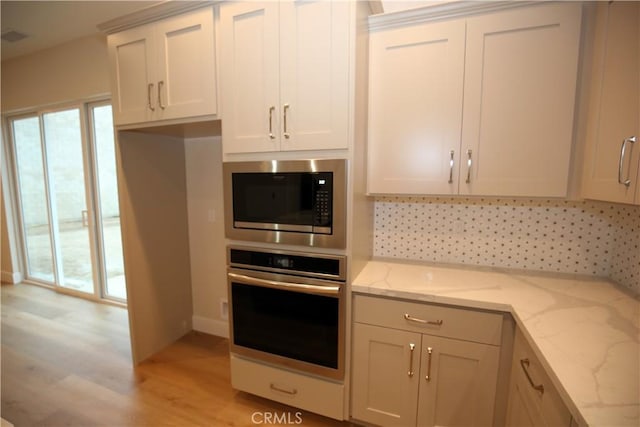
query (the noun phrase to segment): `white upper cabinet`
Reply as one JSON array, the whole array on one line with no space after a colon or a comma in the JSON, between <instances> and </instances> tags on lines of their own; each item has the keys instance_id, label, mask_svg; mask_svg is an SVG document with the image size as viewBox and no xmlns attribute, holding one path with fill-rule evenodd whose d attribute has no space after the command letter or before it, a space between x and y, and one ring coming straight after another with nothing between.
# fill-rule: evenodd
<instances>
[{"instance_id":1,"label":"white upper cabinet","mask_svg":"<svg viewBox=\"0 0 640 427\"><path fill-rule=\"evenodd\" d=\"M571 156L580 33L581 4L557 4L505 12L469 19L467 23L467 39L462 137L462 161L459 192L465 194L565 197L567 192Z\"/></svg>"},{"instance_id":2,"label":"white upper cabinet","mask_svg":"<svg viewBox=\"0 0 640 427\"><path fill-rule=\"evenodd\" d=\"M110 61L115 125L120 125L212 115L217 114L217 100L215 70L215 50L213 8L207 7L168 18L149 24L108 35L108 46Z\"/></svg>"},{"instance_id":3,"label":"white upper cabinet","mask_svg":"<svg viewBox=\"0 0 640 427\"><path fill-rule=\"evenodd\" d=\"M517 8L467 18L438 22L429 21L372 30L370 45L370 89L368 189L369 193L416 194L457 194L561 197L566 195L569 177L580 32L581 4L551 4Z\"/></svg>"},{"instance_id":4,"label":"white upper cabinet","mask_svg":"<svg viewBox=\"0 0 640 427\"><path fill-rule=\"evenodd\" d=\"M638 185L640 164L640 4L636 2L601 2L597 6L589 116L587 131L582 195L586 198L616 202L640 204L640 185Z\"/></svg>"},{"instance_id":5,"label":"white upper cabinet","mask_svg":"<svg viewBox=\"0 0 640 427\"><path fill-rule=\"evenodd\" d=\"M459 162L460 128L462 121L465 32L465 21L452 21L442 23L424 24L371 33L370 42L369 155L368 161L369 179L369 191L375 193L398 193L419 194L429 192L439 194L457 193Z\"/></svg>"},{"instance_id":6,"label":"white upper cabinet","mask_svg":"<svg viewBox=\"0 0 640 427\"><path fill-rule=\"evenodd\" d=\"M348 147L349 103L349 72L350 32L349 3L341 1L298 1L294 2L241 2L220 5L222 126L223 148L225 154L326 149L342 149Z\"/></svg>"}]
</instances>

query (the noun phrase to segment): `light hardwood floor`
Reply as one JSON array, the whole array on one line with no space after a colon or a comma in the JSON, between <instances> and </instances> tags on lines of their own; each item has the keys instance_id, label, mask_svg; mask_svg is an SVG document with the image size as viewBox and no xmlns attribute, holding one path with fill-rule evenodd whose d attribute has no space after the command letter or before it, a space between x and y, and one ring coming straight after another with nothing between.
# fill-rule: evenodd
<instances>
[{"instance_id":1,"label":"light hardwood floor","mask_svg":"<svg viewBox=\"0 0 640 427\"><path fill-rule=\"evenodd\" d=\"M127 314L125 309L91 302L63 295L32 285L1 285L1 416L17 426L254 426L263 421L262 413L291 414L289 420L296 422L296 412L301 412L302 426L349 426L348 422L339 422L231 389L229 374L228 340L200 333L192 332L134 369L131 362Z\"/></svg>"}]
</instances>

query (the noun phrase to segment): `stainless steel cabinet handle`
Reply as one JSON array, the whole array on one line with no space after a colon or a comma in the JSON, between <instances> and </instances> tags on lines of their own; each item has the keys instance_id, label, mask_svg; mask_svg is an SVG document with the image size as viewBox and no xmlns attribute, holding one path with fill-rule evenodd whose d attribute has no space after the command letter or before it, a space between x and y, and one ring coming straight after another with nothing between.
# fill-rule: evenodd
<instances>
[{"instance_id":1,"label":"stainless steel cabinet handle","mask_svg":"<svg viewBox=\"0 0 640 427\"><path fill-rule=\"evenodd\" d=\"M288 139L290 138L290 134L288 133L287 118L287 113L290 106L289 104L284 104L283 109L283 114L284 132L284 136L287 140Z\"/></svg>"},{"instance_id":2,"label":"stainless steel cabinet handle","mask_svg":"<svg viewBox=\"0 0 640 427\"><path fill-rule=\"evenodd\" d=\"M415 348L415 344L414 343L410 343L409 345L410 351L410 361L408 375L409 377L413 377L414 374L413 369L413 356Z\"/></svg>"},{"instance_id":3,"label":"stainless steel cabinet handle","mask_svg":"<svg viewBox=\"0 0 640 427\"><path fill-rule=\"evenodd\" d=\"M626 155L625 151L627 143L634 144L637 140L636 136L632 136L624 139L622 143L620 157L619 161L618 180L619 183L629 188L631 181L627 173L627 179L623 181L622 177L624 165L624 160Z\"/></svg>"},{"instance_id":4,"label":"stainless steel cabinet handle","mask_svg":"<svg viewBox=\"0 0 640 427\"><path fill-rule=\"evenodd\" d=\"M453 183L453 176L454 162L454 158L455 152L456 151L452 150L450 152L450 171L448 183Z\"/></svg>"},{"instance_id":5,"label":"stainless steel cabinet handle","mask_svg":"<svg viewBox=\"0 0 640 427\"><path fill-rule=\"evenodd\" d=\"M276 391L291 395L296 395L297 393L297 389L293 388L295 389L288 390L278 387L272 383L270 383L270 389Z\"/></svg>"},{"instance_id":6,"label":"stainless steel cabinet handle","mask_svg":"<svg viewBox=\"0 0 640 427\"><path fill-rule=\"evenodd\" d=\"M467 172L466 183L470 183L471 182L471 178L472 158L472 151L473 150L469 149L467 151L468 160L467 158L467 168L468 168Z\"/></svg>"},{"instance_id":7,"label":"stainless steel cabinet handle","mask_svg":"<svg viewBox=\"0 0 640 427\"><path fill-rule=\"evenodd\" d=\"M165 109L165 105L163 105L162 100L162 89L164 85L164 81L159 81L158 84L158 95L157 93L158 99L158 103L159 107L163 110Z\"/></svg>"},{"instance_id":8,"label":"stainless steel cabinet handle","mask_svg":"<svg viewBox=\"0 0 640 427\"><path fill-rule=\"evenodd\" d=\"M426 381L430 381L431 379L431 371L432 355L433 349L432 347L428 347L427 350L428 355L427 368L427 373L425 377Z\"/></svg>"},{"instance_id":9,"label":"stainless steel cabinet handle","mask_svg":"<svg viewBox=\"0 0 640 427\"><path fill-rule=\"evenodd\" d=\"M152 92L154 84L153 83L149 83L148 86L148 93L147 91L148 97L148 107L151 111L155 111L155 109L152 104L151 97Z\"/></svg>"},{"instance_id":10,"label":"stainless steel cabinet handle","mask_svg":"<svg viewBox=\"0 0 640 427\"><path fill-rule=\"evenodd\" d=\"M274 134L273 133L273 122L272 124L273 117L273 113L275 110L275 106L271 106L269 109L269 137L270 139L274 139L276 138Z\"/></svg>"},{"instance_id":11,"label":"stainless steel cabinet handle","mask_svg":"<svg viewBox=\"0 0 640 427\"><path fill-rule=\"evenodd\" d=\"M524 358L526 359L521 359L520 362L522 368L532 388L533 388L541 394L545 393L544 392L544 388L543 384L535 385L528 371L528 368L530 364L530 362L528 358Z\"/></svg>"},{"instance_id":12,"label":"stainless steel cabinet handle","mask_svg":"<svg viewBox=\"0 0 640 427\"><path fill-rule=\"evenodd\" d=\"M416 322L416 323L440 326L443 324L443 320L437 320L433 321L425 320L413 317L407 313L404 314L404 319L408 321Z\"/></svg>"}]
</instances>

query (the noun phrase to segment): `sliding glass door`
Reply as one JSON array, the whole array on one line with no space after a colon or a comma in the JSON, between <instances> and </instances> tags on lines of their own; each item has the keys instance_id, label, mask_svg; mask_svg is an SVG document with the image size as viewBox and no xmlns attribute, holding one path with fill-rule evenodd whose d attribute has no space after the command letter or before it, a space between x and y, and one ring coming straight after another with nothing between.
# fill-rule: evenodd
<instances>
[{"instance_id":1,"label":"sliding glass door","mask_svg":"<svg viewBox=\"0 0 640 427\"><path fill-rule=\"evenodd\" d=\"M110 104L97 103L41 112L9 120L14 153L18 201L23 239L27 279L86 295L122 301L126 300L115 167L114 136Z\"/></svg>"},{"instance_id":2,"label":"sliding glass door","mask_svg":"<svg viewBox=\"0 0 640 427\"><path fill-rule=\"evenodd\" d=\"M40 120L38 116L16 119L12 121L12 131L17 172L18 191L21 204L21 214L26 268L30 277L34 279L53 283L55 279L54 272L54 256L52 246L52 233L46 180Z\"/></svg>"},{"instance_id":3,"label":"sliding glass door","mask_svg":"<svg viewBox=\"0 0 640 427\"><path fill-rule=\"evenodd\" d=\"M103 294L109 297L123 300L126 299L126 287L120 226L119 205L116 172L116 159L111 104L102 103L89 105L89 112L93 152L94 178L96 185L96 219L98 223L98 245L102 260Z\"/></svg>"}]
</instances>

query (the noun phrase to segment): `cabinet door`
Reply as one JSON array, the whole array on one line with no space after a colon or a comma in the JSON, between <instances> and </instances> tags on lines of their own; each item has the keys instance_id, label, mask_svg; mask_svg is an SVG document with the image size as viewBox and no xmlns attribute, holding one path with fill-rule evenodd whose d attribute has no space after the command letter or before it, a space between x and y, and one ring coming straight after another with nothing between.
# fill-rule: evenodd
<instances>
[{"instance_id":1,"label":"cabinet door","mask_svg":"<svg viewBox=\"0 0 640 427\"><path fill-rule=\"evenodd\" d=\"M536 409L531 403L523 387L528 387L519 380L513 382L510 392L509 401L509 406L507 416L506 425L516 427L538 427L544 425L539 409Z\"/></svg>"},{"instance_id":2,"label":"cabinet door","mask_svg":"<svg viewBox=\"0 0 640 427\"><path fill-rule=\"evenodd\" d=\"M221 89L223 126L222 130L223 152L230 153L265 152L279 150L280 144L279 125L280 112L279 91L278 2L239 2L220 5Z\"/></svg>"},{"instance_id":3,"label":"cabinet door","mask_svg":"<svg viewBox=\"0 0 640 427\"><path fill-rule=\"evenodd\" d=\"M541 426L571 426L572 417L557 390L553 385L550 379L520 330L516 330L511 372L509 401L507 419L507 426L524 426L528 425Z\"/></svg>"},{"instance_id":4,"label":"cabinet door","mask_svg":"<svg viewBox=\"0 0 640 427\"><path fill-rule=\"evenodd\" d=\"M353 338L352 388L352 418L378 425L412 426L416 424L417 397L419 376L419 355L421 338L420 334L358 323L354 323Z\"/></svg>"},{"instance_id":5,"label":"cabinet door","mask_svg":"<svg viewBox=\"0 0 640 427\"><path fill-rule=\"evenodd\" d=\"M280 103L277 109L280 113L281 150L340 149L348 147L349 77L349 55L350 49L349 26L350 2L340 1L298 1L294 2L281 2L280 7Z\"/></svg>"},{"instance_id":6,"label":"cabinet door","mask_svg":"<svg viewBox=\"0 0 640 427\"><path fill-rule=\"evenodd\" d=\"M570 167L581 16L581 4L565 4L543 5L471 18L467 22L467 43L466 50L462 144L463 165L460 169L460 194L562 197L566 195Z\"/></svg>"},{"instance_id":7,"label":"cabinet door","mask_svg":"<svg viewBox=\"0 0 640 427\"><path fill-rule=\"evenodd\" d=\"M465 39L465 22L456 21L418 25L375 32L370 35L368 169L368 193L417 194L455 194L458 190L459 149L462 118L462 99Z\"/></svg>"},{"instance_id":8,"label":"cabinet door","mask_svg":"<svg viewBox=\"0 0 640 427\"><path fill-rule=\"evenodd\" d=\"M477 343L423 335L422 344L418 414L418 426L486 426L493 425L495 398L500 352L500 347Z\"/></svg>"},{"instance_id":9,"label":"cabinet door","mask_svg":"<svg viewBox=\"0 0 640 427\"><path fill-rule=\"evenodd\" d=\"M215 114L217 101L216 92L213 8L205 8L158 22L156 29L158 40L158 62L156 78L157 100L157 110L156 119L170 119Z\"/></svg>"},{"instance_id":10,"label":"cabinet door","mask_svg":"<svg viewBox=\"0 0 640 427\"><path fill-rule=\"evenodd\" d=\"M117 125L140 122L150 121L155 105L156 95L155 86L151 87L150 84L154 85L152 75L155 62L153 40L153 26L147 25L113 34L108 36L108 49L109 55L114 122Z\"/></svg>"},{"instance_id":11,"label":"cabinet door","mask_svg":"<svg viewBox=\"0 0 640 427\"><path fill-rule=\"evenodd\" d=\"M638 165L640 161L640 140L634 144L626 143L625 159L621 159L623 141L632 136L640 139L640 6L639 2L602 2L597 5L592 83L583 180L583 197L616 202L633 203L635 190L640 191L638 171ZM629 186L620 183L619 178L624 183L628 178L631 182ZM640 197L635 197L636 203L640 203Z\"/></svg>"}]
</instances>

